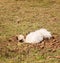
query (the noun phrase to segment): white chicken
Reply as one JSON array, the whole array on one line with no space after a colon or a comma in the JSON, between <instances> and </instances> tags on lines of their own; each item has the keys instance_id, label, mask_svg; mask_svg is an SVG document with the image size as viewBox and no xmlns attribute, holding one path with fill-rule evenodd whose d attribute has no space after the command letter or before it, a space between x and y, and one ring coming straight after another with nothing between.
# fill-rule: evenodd
<instances>
[{"instance_id":1,"label":"white chicken","mask_svg":"<svg viewBox=\"0 0 60 63\"><path fill-rule=\"evenodd\" d=\"M25 42L28 43L38 43L42 41L44 37L45 38L51 39L50 38L52 37L51 32L47 31L47 30L42 28L42 29L37 30L34 32L30 32L26 37Z\"/></svg>"}]
</instances>

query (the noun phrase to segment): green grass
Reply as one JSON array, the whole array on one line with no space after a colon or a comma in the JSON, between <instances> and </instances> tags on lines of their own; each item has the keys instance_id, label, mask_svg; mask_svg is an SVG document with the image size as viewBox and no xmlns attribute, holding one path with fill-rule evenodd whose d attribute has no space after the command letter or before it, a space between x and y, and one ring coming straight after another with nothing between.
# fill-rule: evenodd
<instances>
[{"instance_id":1,"label":"green grass","mask_svg":"<svg viewBox=\"0 0 60 63\"><path fill-rule=\"evenodd\" d=\"M1 43L6 40L6 39L10 37L18 34L22 34L26 35L26 33L42 28L45 28L49 30L53 33L57 33L55 34L60 35L60 1L58 0L53 0L55 1L51 0L3 0L1 1L0 2L0 41ZM59 51L58 49L56 53L49 53L42 55L42 52L40 50L36 49L37 50L33 49L31 50L29 54L27 54L26 50L24 54L24 50L23 53L12 52L8 50L14 49L16 46L14 47L8 46L8 47L6 46L4 50L2 51L2 55L0 52L1 57L0 55L0 63L60 63L60 59L53 58L49 59L46 59L46 57L50 56L54 55L53 56L57 54L58 56L59 54L60 49ZM7 53L7 57L6 55Z\"/></svg>"},{"instance_id":2,"label":"green grass","mask_svg":"<svg viewBox=\"0 0 60 63\"><path fill-rule=\"evenodd\" d=\"M2 63L28 63L29 62L29 63L46 63L47 62L47 63L53 63L54 62L54 63L59 63L60 62L60 59L54 58L54 56L59 55L60 52L59 52L60 50L58 50L57 51L53 53L51 52L51 53L46 53L44 54L41 52L40 51L33 50L34 51L30 50L30 52L27 54L27 52L25 51L22 52L22 53L15 55L16 53L13 53L11 51L10 56L3 56L3 57L0 57L0 62L2 62ZM52 58L48 58L50 55ZM12 56L11 55L12 54ZM8 54L9 54L9 53ZM14 55L15 55L15 56ZM14 56L14 57L13 56Z\"/></svg>"}]
</instances>

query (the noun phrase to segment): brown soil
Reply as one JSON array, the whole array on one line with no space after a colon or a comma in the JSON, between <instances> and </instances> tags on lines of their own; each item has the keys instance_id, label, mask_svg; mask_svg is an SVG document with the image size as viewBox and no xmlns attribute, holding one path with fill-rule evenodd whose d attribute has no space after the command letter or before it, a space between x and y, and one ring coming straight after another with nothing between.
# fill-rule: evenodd
<instances>
[{"instance_id":1,"label":"brown soil","mask_svg":"<svg viewBox=\"0 0 60 63\"><path fill-rule=\"evenodd\" d=\"M54 52L58 49L60 49L60 36L54 35L54 38L52 38L49 40L46 39L40 43L34 44L20 43L17 41L16 36L14 36L10 38L6 41L0 43L0 54L4 55L3 54L2 52L6 53L6 52L10 51L11 52L20 53L24 51L28 53L31 49L33 49L37 50L38 49L40 51L45 51L44 53L48 52L46 51L51 52Z\"/></svg>"}]
</instances>

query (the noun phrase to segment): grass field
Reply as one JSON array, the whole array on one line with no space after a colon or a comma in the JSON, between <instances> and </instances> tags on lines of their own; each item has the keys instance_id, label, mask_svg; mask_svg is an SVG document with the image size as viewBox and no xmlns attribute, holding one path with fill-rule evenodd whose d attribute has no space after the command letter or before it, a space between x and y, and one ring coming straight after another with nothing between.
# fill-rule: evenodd
<instances>
[{"instance_id":1,"label":"grass field","mask_svg":"<svg viewBox=\"0 0 60 63\"><path fill-rule=\"evenodd\" d=\"M37 48L36 44L32 46L35 46L33 47L30 45L32 44L23 44L19 43L19 45L16 45L16 41L14 42L9 43L8 41L7 41L10 37L15 36L19 34L23 34L26 35L26 33L42 28L46 28L47 29L53 33L54 33L58 36L60 36L60 0L0 0L0 63L60 63L60 59L58 58L51 58L48 56L57 56L55 55L59 56L60 54L60 48L57 48L56 52L48 52L48 50L52 49L50 48L45 48L42 50L41 50L38 48ZM23 50L22 52L20 51ZM6 45L7 44L9 45Z\"/></svg>"}]
</instances>

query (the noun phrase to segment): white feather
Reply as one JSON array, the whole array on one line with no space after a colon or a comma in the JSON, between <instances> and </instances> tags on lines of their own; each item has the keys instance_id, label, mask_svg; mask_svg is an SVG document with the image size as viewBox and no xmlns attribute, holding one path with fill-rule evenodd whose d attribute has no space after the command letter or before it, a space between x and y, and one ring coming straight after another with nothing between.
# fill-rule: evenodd
<instances>
[{"instance_id":1,"label":"white feather","mask_svg":"<svg viewBox=\"0 0 60 63\"><path fill-rule=\"evenodd\" d=\"M34 32L29 33L26 37L26 41L24 42L29 43L38 43L42 41L44 37L45 38L51 39L50 38L52 37L51 32L47 31L47 30L42 28L42 29L37 30Z\"/></svg>"},{"instance_id":2,"label":"white feather","mask_svg":"<svg viewBox=\"0 0 60 63\"><path fill-rule=\"evenodd\" d=\"M29 43L38 43L42 41L43 40L43 36L40 34L36 32L32 32L26 36L26 41L24 42Z\"/></svg>"},{"instance_id":3,"label":"white feather","mask_svg":"<svg viewBox=\"0 0 60 63\"><path fill-rule=\"evenodd\" d=\"M41 28L43 29L41 29L38 31L42 34L43 38L47 38L50 39L52 37L51 32L47 31L48 30Z\"/></svg>"}]
</instances>

